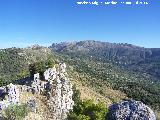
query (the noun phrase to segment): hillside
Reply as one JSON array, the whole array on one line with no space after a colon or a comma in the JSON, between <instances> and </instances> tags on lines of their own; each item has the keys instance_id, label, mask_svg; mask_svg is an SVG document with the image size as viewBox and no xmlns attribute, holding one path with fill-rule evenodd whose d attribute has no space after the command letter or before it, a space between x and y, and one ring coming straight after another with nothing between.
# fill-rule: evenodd
<instances>
[{"instance_id":1,"label":"hillside","mask_svg":"<svg viewBox=\"0 0 160 120\"><path fill-rule=\"evenodd\" d=\"M8 83L13 80L22 79L29 76L30 72L29 69L29 65L30 65L36 62L43 61L47 60L50 56L51 54L51 50L47 48L35 45L37 46L35 46L30 47L21 49L19 48L15 48L1 49L0 52L0 80L2 79L4 83L4 84Z\"/></svg>"},{"instance_id":2,"label":"hillside","mask_svg":"<svg viewBox=\"0 0 160 120\"><path fill-rule=\"evenodd\" d=\"M91 58L97 61L106 62L114 63L113 64L123 68L127 68L130 70L141 72L142 74L146 74L150 76L151 76L152 79L159 79L160 77L159 75L160 71L160 59L159 61L160 55L160 49L152 48L146 48L140 47L125 43L126 44L121 43L118 44L114 43L102 42L90 40L90 41L70 42L63 42L59 44L55 44L53 43L51 47L53 50L59 53L63 53L69 55L73 57L81 57L82 55L86 57L93 57Z\"/></svg>"},{"instance_id":3,"label":"hillside","mask_svg":"<svg viewBox=\"0 0 160 120\"><path fill-rule=\"evenodd\" d=\"M47 62L51 60L54 61L60 61L61 58L60 55L56 55L53 53L51 53L51 50L47 48L35 45L37 46L35 46L30 47L21 49L19 48L14 48L2 49L0 53L1 58L0 61L1 64L0 69L1 73L0 71L1 86L9 84L10 82L18 84L22 84L26 83L26 81L30 80L30 73L31 75L30 67L32 67L32 65L36 65L37 68L34 68L35 70L40 68L43 67L43 69L46 69L47 65L43 65L44 63L47 64ZM71 78L71 80L80 90L82 96L80 97L83 99L94 99L96 103L97 102L97 98L101 101L105 102L108 101L108 105L111 104L112 101L111 100L107 98L107 99L91 88L87 87L89 86L84 86L84 85L83 81L80 81L80 79L87 79L88 76L81 78L82 76L81 75L77 78L78 77L74 75L79 73L70 69L70 68L75 66L70 65L70 66L67 70L69 74L69 76L67 77ZM122 95L122 97L120 96L117 98L116 96L112 96L116 99L119 100L122 98L124 98L126 97ZM116 95L116 92L111 90L110 88L111 93L115 93ZM40 72L38 71L33 71L36 72ZM90 96L89 98L87 97Z\"/></svg>"},{"instance_id":4,"label":"hillside","mask_svg":"<svg viewBox=\"0 0 160 120\"><path fill-rule=\"evenodd\" d=\"M67 65L67 70L66 68L68 74L67 78L71 79L72 84L75 84L76 88L80 90L81 95L80 97L82 100L91 99L96 103L100 102L104 102L107 107L122 100L134 99L135 100L141 101L149 106L156 111L160 110L160 60L159 62L160 54L160 49L156 48L150 49L136 46L129 44L118 44L105 42L93 41L82 41L80 42L67 42L58 44L54 44L48 48L36 45L31 47L21 49L19 48L12 48L4 49L0 50L0 84L1 86L19 81L25 83L27 79L31 79L27 77L33 77L33 73L39 72L40 76L52 64L51 61L56 65L60 62L65 62ZM43 76L41 79L44 80Z\"/></svg>"},{"instance_id":5,"label":"hillside","mask_svg":"<svg viewBox=\"0 0 160 120\"><path fill-rule=\"evenodd\" d=\"M93 41L82 41L78 42L66 42L58 44L54 44L50 47L53 52L57 52L58 55L62 55L62 59L69 64L73 66L73 69L83 76L87 76L89 79L82 79L84 82L101 94L105 96L106 91L104 90L105 86L109 87L115 90L119 90L127 94L128 97L134 99L139 100L151 106L156 109L160 109L160 79L159 75L160 69L160 63L159 59L160 55L160 49L150 49L136 46L129 44L119 44L103 42Z\"/></svg>"}]
</instances>

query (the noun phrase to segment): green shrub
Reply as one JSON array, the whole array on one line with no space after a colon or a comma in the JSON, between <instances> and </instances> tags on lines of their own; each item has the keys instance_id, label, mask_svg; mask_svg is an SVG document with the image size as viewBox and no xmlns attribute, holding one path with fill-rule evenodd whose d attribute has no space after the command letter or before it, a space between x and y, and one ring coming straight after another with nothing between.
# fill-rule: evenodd
<instances>
[{"instance_id":1,"label":"green shrub","mask_svg":"<svg viewBox=\"0 0 160 120\"><path fill-rule=\"evenodd\" d=\"M68 115L68 120L105 120L105 117L107 113L107 109L105 105L102 103L94 104L93 101L89 100L85 100L87 101L80 101L74 105L73 110L74 111L71 111Z\"/></svg>"},{"instance_id":2,"label":"green shrub","mask_svg":"<svg viewBox=\"0 0 160 120\"><path fill-rule=\"evenodd\" d=\"M22 120L28 113L28 109L26 105L11 105L4 110L4 115L3 115L5 120Z\"/></svg>"},{"instance_id":3,"label":"green shrub","mask_svg":"<svg viewBox=\"0 0 160 120\"><path fill-rule=\"evenodd\" d=\"M85 115L81 115L81 114L78 115L74 113L71 113L69 114L67 119L70 120L90 120L90 117Z\"/></svg>"}]
</instances>

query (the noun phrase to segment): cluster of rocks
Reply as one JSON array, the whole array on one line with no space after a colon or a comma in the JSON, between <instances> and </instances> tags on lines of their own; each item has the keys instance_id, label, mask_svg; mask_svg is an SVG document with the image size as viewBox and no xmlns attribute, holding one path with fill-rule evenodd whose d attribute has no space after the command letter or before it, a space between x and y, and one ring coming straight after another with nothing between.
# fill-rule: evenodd
<instances>
[{"instance_id":1,"label":"cluster of rocks","mask_svg":"<svg viewBox=\"0 0 160 120\"><path fill-rule=\"evenodd\" d=\"M122 101L122 102L111 105L109 109L109 114L108 116L109 120L156 120L156 117L153 111L147 106L141 102L139 101L130 100L128 101Z\"/></svg>"},{"instance_id":2,"label":"cluster of rocks","mask_svg":"<svg viewBox=\"0 0 160 120\"><path fill-rule=\"evenodd\" d=\"M24 85L20 85L22 86L19 86L20 93L27 92L32 92L32 89L34 89L30 86Z\"/></svg>"},{"instance_id":3,"label":"cluster of rocks","mask_svg":"<svg viewBox=\"0 0 160 120\"><path fill-rule=\"evenodd\" d=\"M73 108L74 102L72 99L73 92L72 89L72 85L68 78L66 76L67 74L65 68L66 70L66 64L64 63L59 63L59 64L57 67L49 68L44 72L44 80L40 80L40 76L39 73L34 74L34 79L31 84L31 86L23 85L20 86L14 85L12 83L5 87L0 89L0 93L2 94L4 93L2 92L7 93L8 99L6 100L0 101L0 107L1 111L2 109L7 107L11 104L15 104L20 103L19 97L21 93L26 92L31 92L35 94L40 94L46 92L46 93L48 100L47 102L52 114L54 120L61 120L66 119L67 115L67 111L68 112ZM34 100L30 100L25 104L34 112L36 111L36 101Z\"/></svg>"},{"instance_id":4,"label":"cluster of rocks","mask_svg":"<svg viewBox=\"0 0 160 120\"><path fill-rule=\"evenodd\" d=\"M53 81L56 77L57 74L56 69L55 67L51 68L48 68L44 73L44 79L46 79L42 81L41 79L40 81L40 77L39 73L34 74L34 81L32 82L31 89L33 90L30 90L34 93L36 93L40 94L44 92L46 89L46 91L50 91L51 90L51 86L53 82Z\"/></svg>"},{"instance_id":5,"label":"cluster of rocks","mask_svg":"<svg viewBox=\"0 0 160 120\"><path fill-rule=\"evenodd\" d=\"M72 99L73 92L72 89L72 85L70 81L68 80L66 76L67 74L65 68L66 70L66 64L64 63L59 63L59 65L58 67L48 68L44 73L44 77L45 81L41 81L39 77L39 73L35 74L34 76L34 80L32 84L32 88L34 93L41 94L41 92L46 91L47 91L48 105L50 109L54 120L62 120L66 118L67 116L67 112L73 108L74 102Z\"/></svg>"}]
</instances>

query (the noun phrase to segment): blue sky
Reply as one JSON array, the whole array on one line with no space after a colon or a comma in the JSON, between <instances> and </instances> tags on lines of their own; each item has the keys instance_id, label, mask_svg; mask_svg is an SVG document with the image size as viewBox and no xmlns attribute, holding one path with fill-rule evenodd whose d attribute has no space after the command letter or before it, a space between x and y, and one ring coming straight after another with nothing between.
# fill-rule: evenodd
<instances>
[{"instance_id":1,"label":"blue sky","mask_svg":"<svg viewBox=\"0 0 160 120\"><path fill-rule=\"evenodd\" d=\"M160 47L160 0L140 0L143 1L147 1L150 5L107 5L109 6L101 5L97 6L93 5L77 5L75 1L85 1L83 0L0 0L0 48L13 47L25 47L34 44L38 44L46 46L50 45L54 42L70 41L91 40L97 40L110 42L117 43L129 43L144 47ZM112 1L110 0L96 0L99 1ZM127 1L125 0L113 0L116 1ZM127 0L134 2L137 0ZM94 0L87 0L90 1L96 1Z\"/></svg>"}]
</instances>

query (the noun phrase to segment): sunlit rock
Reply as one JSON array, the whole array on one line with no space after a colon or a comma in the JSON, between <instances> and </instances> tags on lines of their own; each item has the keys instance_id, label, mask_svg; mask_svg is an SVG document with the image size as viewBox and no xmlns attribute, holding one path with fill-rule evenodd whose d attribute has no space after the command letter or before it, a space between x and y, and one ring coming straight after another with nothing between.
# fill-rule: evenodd
<instances>
[{"instance_id":1,"label":"sunlit rock","mask_svg":"<svg viewBox=\"0 0 160 120\"><path fill-rule=\"evenodd\" d=\"M59 72L62 73L66 72L66 64L64 63L59 63Z\"/></svg>"},{"instance_id":2,"label":"sunlit rock","mask_svg":"<svg viewBox=\"0 0 160 120\"><path fill-rule=\"evenodd\" d=\"M49 80L47 81L54 80L56 77L56 73L57 75L56 68L54 66L53 68L49 68L44 72L44 76L45 80Z\"/></svg>"},{"instance_id":3,"label":"sunlit rock","mask_svg":"<svg viewBox=\"0 0 160 120\"><path fill-rule=\"evenodd\" d=\"M59 66L59 75L58 73L55 80L53 80L52 86L51 93L49 101L49 105L53 113L53 119L58 120L65 120L67 116L67 114L69 111L69 110L73 109L74 101L72 99L73 92L72 89L72 85L65 75L64 73L65 71L66 66L65 63L60 63Z\"/></svg>"},{"instance_id":4,"label":"sunlit rock","mask_svg":"<svg viewBox=\"0 0 160 120\"><path fill-rule=\"evenodd\" d=\"M14 104L19 102L19 90L15 84L14 86L11 82L8 86L8 98L9 102Z\"/></svg>"},{"instance_id":5,"label":"sunlit rock","mask_svg":"<svg viewBox=\"0 0 160 120\"><path fill-rule=\"evenodd\" d=\"M40 93L40 82L39 73L35 74L34 75L34 81L32 83L33 93Z\"/></svg>"},{"instance_id":6,"label":"sunlit rock","mask_svg":"<svg viewBox=\"0 0 160 120\"><path fill-rule=\"evenodd\" d=\"M109 116L108 114L109 120L156 120L156 117L153 111L147 106L141 102L139 101L129 100L131 101L125 101L115 104L111 105L109 109Z\"/></svg>"}]
</instances>

